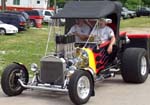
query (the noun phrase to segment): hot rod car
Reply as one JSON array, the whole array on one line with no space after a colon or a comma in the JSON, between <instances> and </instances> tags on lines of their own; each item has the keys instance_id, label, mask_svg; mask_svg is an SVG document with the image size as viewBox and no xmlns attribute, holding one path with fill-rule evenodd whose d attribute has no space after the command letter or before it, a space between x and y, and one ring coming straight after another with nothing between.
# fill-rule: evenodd
<instances>
[{"instance_id":1,"label":"hot rod car","mask_svg":"<svg viewBox=\"0 0 150 105\"><path fill-rule=\"evenodd\" d=\"M23 90L28 89L38 89L52 91L68 92L71 100L74 104L78 105L86 103L95 93L94 86L97 81L100 81L113 76L116 72L116 70L120 71L124 81L128 83L143 83L147 79L149 70L149 59L150 55L149 39L148 35L138 35L130 34L130 35L125 32L119 32L120 19L121 13L121 5L119 2L111 1L72 1L67 3L62 11L57 14L53 16L53 19L59 19L63 18L66 19L65 30L64 35L56 34L55 41L56 45L56 49L55 53L50 55L46 53L46 55L40 59L40 68L37 67L37 64L32 64L31 69L35 74L32 81L28 82L29 80L29 76L27 68L23 64L15 62L6 67L2 75L1 81L1 85L3 90L6 95L11 96L15 96L21 94ZM112 28L116 36L116 43L113 47L113 52L107 57L110 59L104 59L103 51L99 50L103 48L107 48L109 42L99 43L91 42L90 40L91 34L87 41L82 43L76 43L74 35L67 35L67 33L70 28L74 23L76 19L85 19L92 23L96 24L97 20L102 17L108 18L113 21L107 24ZM49 35L48 42L50 38L50 33ZM48 43L47 47L48 49Z\"/></svg>"}]
</instances>

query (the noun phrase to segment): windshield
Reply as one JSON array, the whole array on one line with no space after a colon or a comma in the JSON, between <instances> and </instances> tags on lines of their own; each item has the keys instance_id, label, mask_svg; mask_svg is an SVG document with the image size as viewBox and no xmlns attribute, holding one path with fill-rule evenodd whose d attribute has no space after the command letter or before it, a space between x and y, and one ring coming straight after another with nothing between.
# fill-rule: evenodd
<instances>
[{"instance_id":1,"label":"windshield","mask_svg":"<svg viewBox=\"0 0 150 105\"><path fill-rule=\"evenodd\" d=\"M53 17L54 14L54 11L50 11Z\"/></svg>"},{"instance_id":2,"label":"windshield","mask_svg":"<svg viewBox=\"0 0 150 105\"><path fill-rule=\"evenodd\" d=\"M128 11L128 9L124 7L123 8L122 7L123 11Z\"/></svg>"}]
</instances>

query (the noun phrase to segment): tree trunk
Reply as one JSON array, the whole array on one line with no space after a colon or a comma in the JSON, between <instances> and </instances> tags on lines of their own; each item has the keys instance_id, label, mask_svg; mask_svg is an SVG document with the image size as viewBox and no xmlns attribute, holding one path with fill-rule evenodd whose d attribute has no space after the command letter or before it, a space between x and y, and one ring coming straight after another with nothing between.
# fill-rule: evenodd
<instances>
[{"instance_id":1,"label":"tree trunk","mask_svg":"<svg viewBox=\"0 0 150 105\"><path fill-rule=\"evenodd\" d=\"M6 9L6 0L1 0L2 11L5 11Z\"/></svg>"}]
</instances>

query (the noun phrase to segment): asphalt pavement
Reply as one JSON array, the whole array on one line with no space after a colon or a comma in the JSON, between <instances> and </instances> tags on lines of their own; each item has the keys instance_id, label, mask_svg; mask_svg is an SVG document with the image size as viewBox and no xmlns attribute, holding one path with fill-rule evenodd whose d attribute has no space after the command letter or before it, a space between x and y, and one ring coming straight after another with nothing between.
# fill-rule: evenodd
<instances>
[{"instance_id":1,"label":"asphalt pavement","mask_svg":"<svg viewBox=\"0 0 150 105\"><path fill-rule=\"evenodd\" d=\"M89 101L86 105L150 105L150 92L149 94L150 88L150 76L145 83L141 84L130 84L123 82L122 78L120 75L116 75L118 76L106 80L97 84L96 85L95 93L96 93L95 97L91 97ZM32 90L28 90L24 91L21 95L13 97L9 97L4 94L0 87L0 105L73 105L69 98L68 94L64 93L56 92L52 92Z\"/></svg>"}]
</instances>

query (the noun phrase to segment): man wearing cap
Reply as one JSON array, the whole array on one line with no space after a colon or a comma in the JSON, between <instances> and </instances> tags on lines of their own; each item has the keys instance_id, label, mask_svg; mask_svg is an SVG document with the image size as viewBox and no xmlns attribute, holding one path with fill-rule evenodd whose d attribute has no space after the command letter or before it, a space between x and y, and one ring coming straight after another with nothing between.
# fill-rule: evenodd
<instances>
[{"instance_id":1,"label":"man wearing cap","mask_svg":"<svg viewBox=\"0 0 150 105\"><path fill-rule=\"evenodd\" d=\"M95 27L92 31L91 33L94 37L94 41L99 43L100 42L104 43L105 42L110 40L110 43L107 49L108 54L111 54L113 49L113 45L114 45L116 40L115 37L114 33L112 29L105 24L107 24L107 20L103 18L102 18L100 19L99 19L98 23L98 27Z\"/></svg>"},{"instance_id":2,"label":"man wearing cap","mask_svg":"<svg viewBox=\"0 0 150 105\"><path fill-rule=\"evenodd\" d=\"M76 24L72 26L68 33L68 34L75 35L76 41L77 42L82 42L87 40L89 36L90 31L90 27L84 22L86 21L82 19L78 19L77 21L76 19Z\"/></svg>"}]
</instances>

